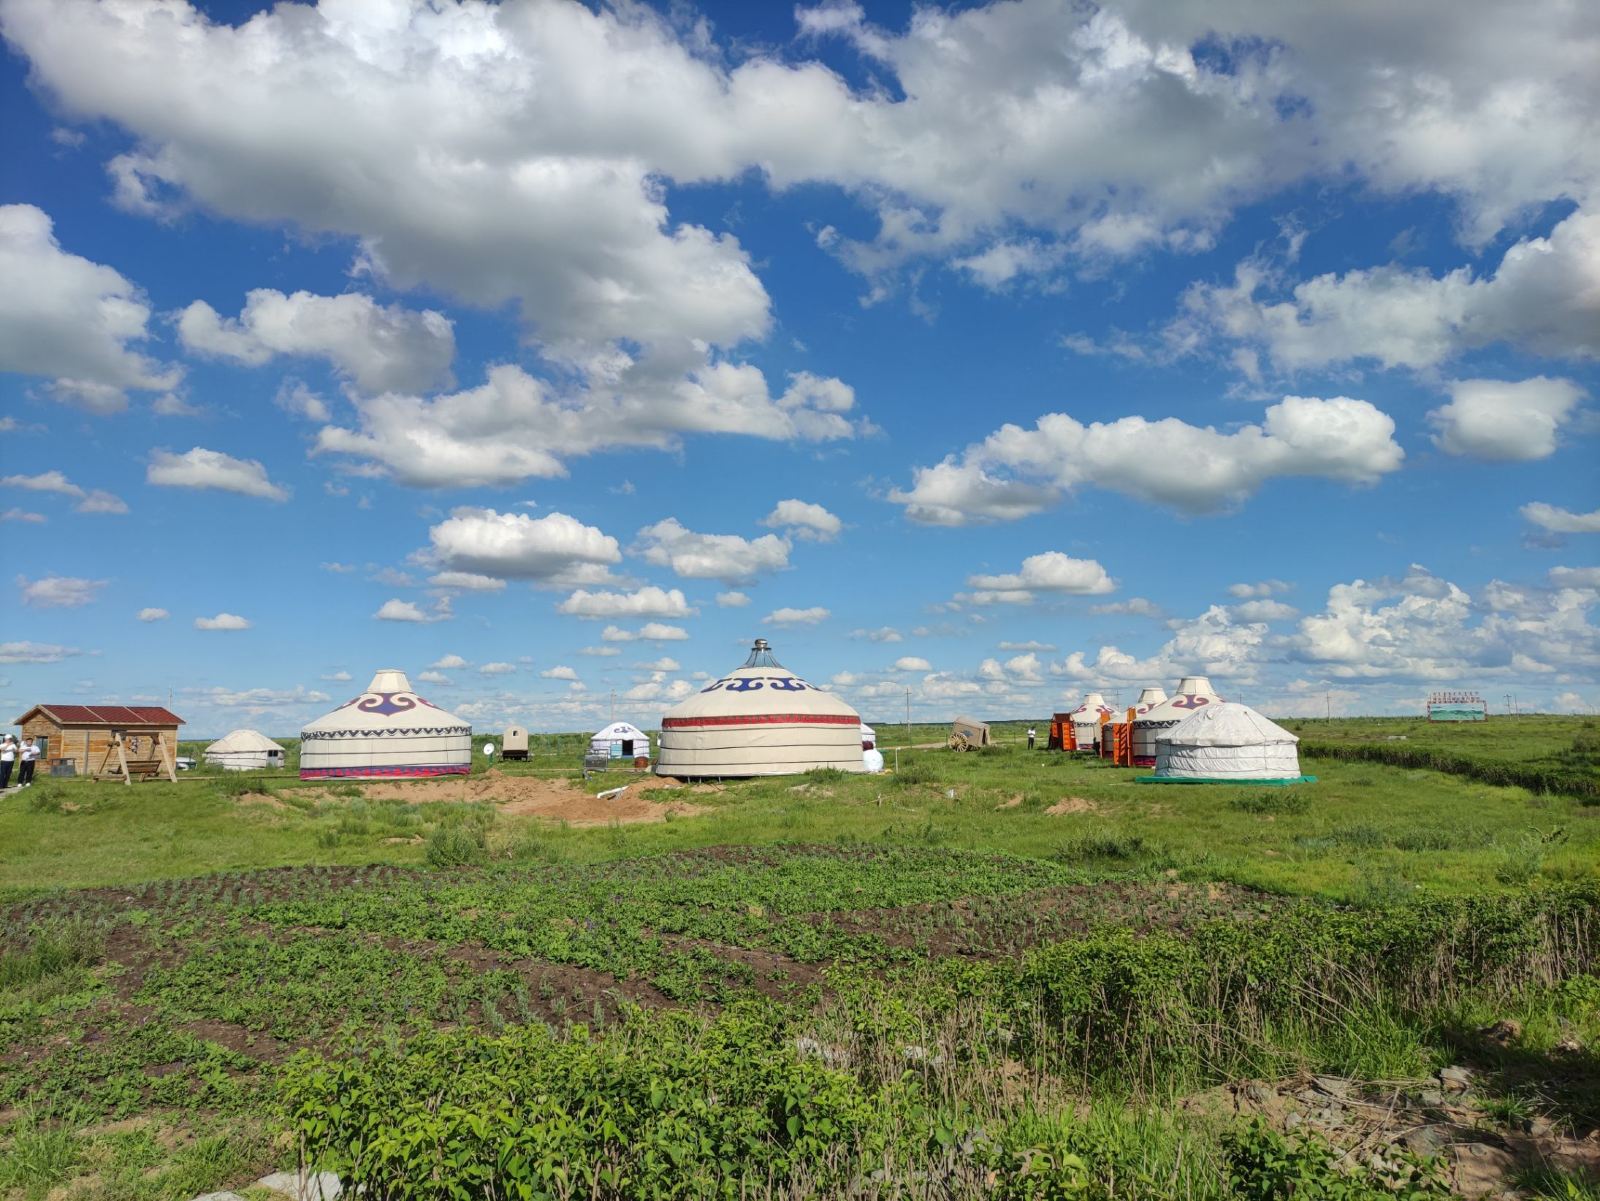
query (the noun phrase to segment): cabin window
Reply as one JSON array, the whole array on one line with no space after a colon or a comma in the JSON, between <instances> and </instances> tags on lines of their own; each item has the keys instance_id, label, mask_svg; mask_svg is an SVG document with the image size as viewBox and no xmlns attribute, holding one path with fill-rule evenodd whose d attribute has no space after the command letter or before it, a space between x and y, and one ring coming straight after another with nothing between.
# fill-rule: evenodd
<instances>
[{"instance_id":1,"label":"cabin window","mask_svg":"<svg viewBox=\"0 0 1600 1201\"><path fill-rule=\"evenodd\" d=\"M49 750L49 735L40 735L35 738L38 749L40 759L48 758Z\"/></svg>"}]
</instances>

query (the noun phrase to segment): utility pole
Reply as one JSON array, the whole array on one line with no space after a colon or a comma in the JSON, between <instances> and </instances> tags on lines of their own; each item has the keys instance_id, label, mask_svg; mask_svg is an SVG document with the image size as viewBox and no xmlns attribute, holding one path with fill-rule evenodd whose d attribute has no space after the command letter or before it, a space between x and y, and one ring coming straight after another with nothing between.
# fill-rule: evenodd
<instances>
[{"instance_id":1,"label":"utility pole","mask_svg":"<svg viewBox=\"0 0 1600 1201\"><path fill-rule=\"evenodd\" d=\"M609 720L613 722L615 721L615 691L614 688L610 690L610 716Z\"/></svg>"},{"instance_id":2,"label":"utility pole","mask_svg":"<svg viewBox=\"0 0 1600 1201\"><path fill-rule=\"evenodd\" d=\"M1326 713L1326 718L1331 721L1331 690L1326 692L1325 691Z\"/></svg>"},{"instance_id":3,"label":"utility pole","mask_svg":"<svg viewBox=\"0 0 1600 1201\"><path fill-rule=\"evenodd\" d=\"M908 685L905 690L906 720L906 730L907 746L910 745L909 741L911 734L910 701L910 690Z\"/></svg>"}]
</instances>

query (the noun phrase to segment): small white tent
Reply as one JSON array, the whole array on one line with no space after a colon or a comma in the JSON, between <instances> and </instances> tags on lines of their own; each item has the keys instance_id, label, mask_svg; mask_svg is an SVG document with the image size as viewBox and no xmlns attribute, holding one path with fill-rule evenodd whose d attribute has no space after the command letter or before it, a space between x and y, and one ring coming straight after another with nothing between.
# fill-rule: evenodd
<instances>
[{"instance_id":1,"label":"small white tent","mask_svg":"<svg viewBox=\"0 0 1600 1201\"><path fill-rule=\"evenodd\" d=\"M875 730L864 722L860 725L860 731L863 751L876 748L876 739Z\"/></svg>"},{"instance_id":2,"label":"small white tent","mask_svg":"<svg viewBox=\"0 0 1600 1201\"><path fill-rule=\"evenodd\" d=\"M611 758L630 759L637 757L650 757L649 735L628 722L614 722L592 736L589 751L590 755L605 755Z\"/></svg>"},{"instance_id":3,"label":"small white tent","mask_svg":"<svg viewBox=\"0 0 1600 1201\"><path fill-rule=\"evenodd\" d=\"M1279 781L1302 779L1297 752L1297 736L1280 727L1245 704L1216 701L1198 709L1176 726L1157 735L1156 780Z\"/></svg>"},{"instance_id":4,"label":"small white tent","mask_svg":"<svg viewBox=\"0 0 1600 1201\"><path fill-rule=\"evenodd\" d=\"M413 691L404 672L397 669L378 670L365 692L302 729L300 772L301 779L420 777L471 773L472 735L470 724L428 702Z\"/></svg>"},{"instance_id":5,"label":"small white tent","mask_svg":"<svg viewBox=\"0 0 1600 1201\"><path fill-rule=\"evenodd\" d=\"M236 729L210 745L203 752L204 761L209 765L235 771L258 770L284 767L285 748L253 729Z\"/></svg>"},{"instance_id":6,"label":"small white tent","mask_svg":"<svg viewBox=\"0 0 1600 1201\"><path fill-rule=\"evenodd\" d=\"M1097 752L1100 741L1101 714L1107 715L1108 719L1113 713L1100 692L1093 692L1086 695L1081 704L1070 713L1074 739L1077 749Z\"/></svg>"}]
</instances>

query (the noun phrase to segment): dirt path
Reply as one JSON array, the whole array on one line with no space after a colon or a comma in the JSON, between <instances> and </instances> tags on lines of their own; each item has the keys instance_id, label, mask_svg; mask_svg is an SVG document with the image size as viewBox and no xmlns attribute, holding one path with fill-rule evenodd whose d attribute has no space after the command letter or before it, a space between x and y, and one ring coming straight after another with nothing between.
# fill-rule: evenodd
<instances>
[{"instance_id":1,"label":"dirt path","mask_svg":"<svg viewBox=\"0 0 1600 1201\"><path fill-rule=\"evenodd\" d=\"M682 795L690 791L676 781L647 774L605 780L604 784L579 784L563 779L546 779L529 776L509 776L494 770L470 777L387 783L370 783L362 786L365 797L375 800L398 800L414 804L444 801L493 803L499 813L509 816L532 816L576 826L647 823L706 813L707 807L690 803ZM595 794L623 787L621 794L603 799Z\"/></svg>"}]
</instances>

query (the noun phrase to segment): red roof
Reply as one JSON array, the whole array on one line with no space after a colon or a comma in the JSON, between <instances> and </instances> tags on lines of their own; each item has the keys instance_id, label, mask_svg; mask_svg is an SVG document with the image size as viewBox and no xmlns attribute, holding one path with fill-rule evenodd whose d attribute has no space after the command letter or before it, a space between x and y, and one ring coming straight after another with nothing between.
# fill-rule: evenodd
<instances>
[{"instance_id":1,"label":"red roof","mask_svg":"<svg viewBox=\"0 0 1600 1201\"><path fill-rule=\"evenodd\" d=\"M19 725L36 711L42 711L59 725L98 725L118 727L163 726L182 725L184 720L165 708L157 706L81 705L41 704L15 720Z\"/></svg>"}]
</instances>

